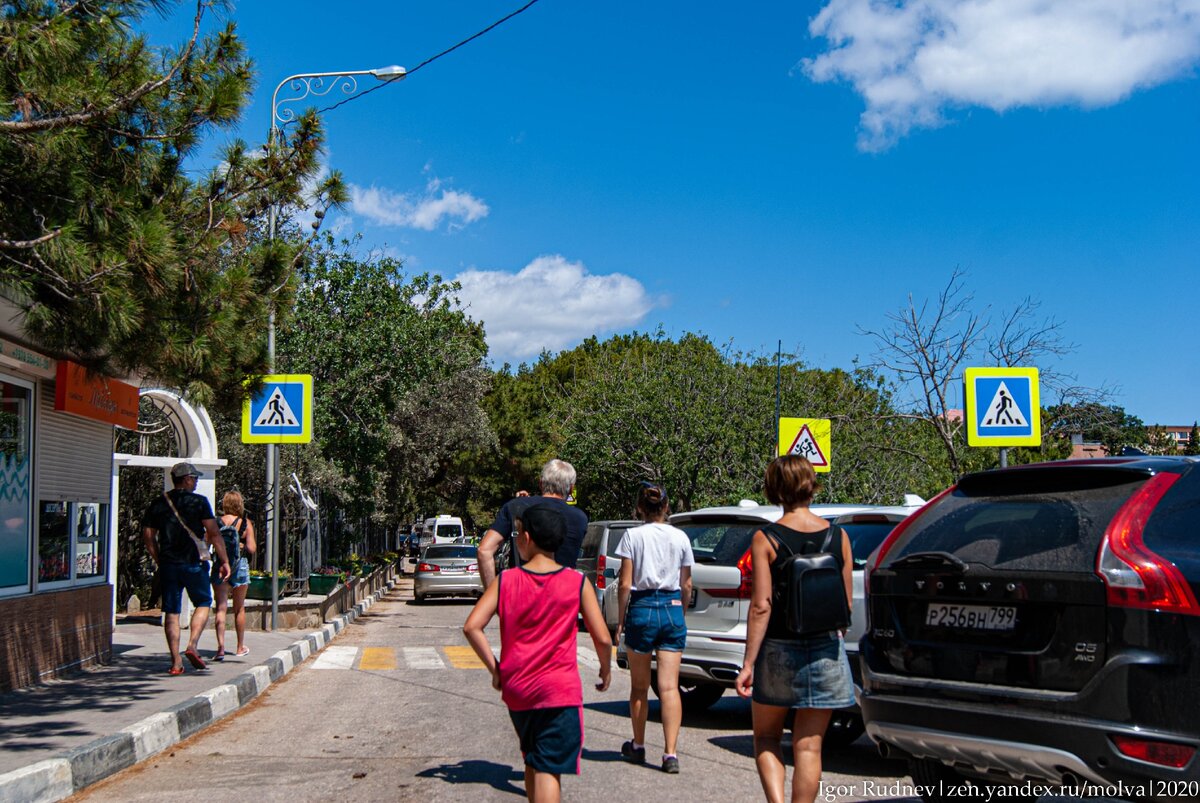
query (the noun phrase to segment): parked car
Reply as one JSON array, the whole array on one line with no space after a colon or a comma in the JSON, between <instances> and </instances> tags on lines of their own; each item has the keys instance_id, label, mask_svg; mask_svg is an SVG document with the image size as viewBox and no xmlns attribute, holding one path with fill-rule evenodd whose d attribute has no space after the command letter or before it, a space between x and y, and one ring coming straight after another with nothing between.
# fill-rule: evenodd
<instances>
[{"instance_id":1,"label":"parked car","mask_svg":"<svg viewBox=\"0 0 1200 803\"><path fill-rule=\"evenodd\" d=\"M680 670L680 692L686 708L705 708L715 704L734 683L742 665L752 584L750 545L754 532L781 517L782 508L744 500L736 506L707 508L673 515L670 522L683 530L691 538L696 564L693 568L693 594L685 613L688 633ZM826 737L827 744L836 745L852 742L861 734L861 722L855 709L845 709L835 713ZM843 515L871 510L875 506L820 504L811 506L812 512L831 521ZM861 630L861 609L853 613L852 627ZM618 652L618 665L626 666L622 653Z\"/></svg>"},{"instance_id":2,"label":"parked car","mask_svg":"<svg viewBox=\"0 0 1200 803\"><path fill-rule=\"evenodd\" d=\"M419 603L432 596L461 596L480 597L484 590L478 568L476 547L470 545L448 544L434 544L424 548L417 560L414 578L414 599Z\"/></svg>"},{"instance_id":3,"label":"parked car","mask_svg":"<svg viewBox=\"0 0 1200 803\"><path fill-rule=\"evenodd\" d=\"M861 670L859 656L859 643L866 631L867 607L864 597L864 568L870 556L897 525L920 508L926 501L917 495L905 495L905 505L873 507L861 512L844 514L833 518L832 522L842 527L850 540L854 563L852 569L853 600L850 625L844 637L845 648L849 661L856 694L861 688ZM848 744L854 742L865 730L857 704L838 712L831 721L826 739L836 744Z\"/></svg>"},{"instance_id":4,"label":"parked car","mask_svg":"<svg viewBox=\"0 0 1200 803\"><path fill-rule=\"evenodd\" d=\"M869 631L862 642L863 687L860 699L868 733L886 755L907 758L913 779L928 803L957 798L970 783L986 787L1018 783L1126 785L1121 797L1176 799L1200 797L1200 603L1200 461L1192 457L1140 457L1042 463L968 475L890 533L868 568Z\"/></svg>"},{"instance_id":5,"label":"parked car","mask_svg":"<svg viewBox=\"0 0 1200 803\"><path fill-rule=\"evenodd\" d=\"M600 521L590 523L585 534L576 568L591 580L596 590L597 598L610 633L615 633L619 618L617 582L621 560L615 553L616 548L625 532L632 527L639 526L642 522L634 520Z\"/></svg>"}]
</instances>

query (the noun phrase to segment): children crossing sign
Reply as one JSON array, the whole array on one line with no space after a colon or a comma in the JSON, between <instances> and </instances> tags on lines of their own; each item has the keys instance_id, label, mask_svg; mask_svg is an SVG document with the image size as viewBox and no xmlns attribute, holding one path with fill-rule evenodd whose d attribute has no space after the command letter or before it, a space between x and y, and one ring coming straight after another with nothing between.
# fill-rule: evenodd
<instances>
[{"instance_id":1,"label":"children crossing sign","mask_svg":"<svg viewBox=\"0 0 1200 803\"><path fill-rule=\"evenodd\" d=\"M795 454L807 458L817 472L830 472L831 419L780 418L779 427L778 452L780 456Z\"/></svg>"},{"instance_id":2,"label":"children crossing sign","mask_svg":"<svg viewBox=\"0 0 1200 803\"><path fill-rule=\"evenodd\" d=\"M244 403L242 422L242 442L247 443L309 443L312 439L313 387L311 375L269 375L264 378L264 386L256 395Z\"/></svg>"},{"instance_id":3,"label":"children crossing sign","mask_svg":"<svg viewBox=\"0 0 1200 803\"><path fill-rule=\"evenodd\" d=\"M967 368L964 377L964 395L968 445L973 446L1007 447L1012 446L1039 446L1041 442L1038 372L1036 368Z\"/></svg>"}]
</instances>

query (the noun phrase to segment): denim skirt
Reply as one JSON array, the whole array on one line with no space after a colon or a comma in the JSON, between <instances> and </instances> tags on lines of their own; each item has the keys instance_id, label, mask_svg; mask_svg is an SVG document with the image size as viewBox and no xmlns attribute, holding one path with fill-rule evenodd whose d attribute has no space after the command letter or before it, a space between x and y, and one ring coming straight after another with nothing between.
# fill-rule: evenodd
<instances>
[{"instance_id":1,"label":"denim skirt","mask_svg":"<svg viewBox=\"0 0 1200 803\"><path fill-rule=\"evenodd\" d=\"M854 703L852 678L843 640L837 631L791 640L764 639L754 665L752 700L761 704L792 708L833 709L847 707Z\"/></svg>"}]
</instances>

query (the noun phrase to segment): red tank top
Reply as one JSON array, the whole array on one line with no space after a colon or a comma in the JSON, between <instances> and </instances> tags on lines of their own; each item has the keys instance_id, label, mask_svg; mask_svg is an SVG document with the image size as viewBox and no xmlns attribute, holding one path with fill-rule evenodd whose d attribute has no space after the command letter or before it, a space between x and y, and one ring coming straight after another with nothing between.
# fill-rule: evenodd
<instances>
[{"instance_id":1,"label":"red tank top","mask_svg":"<svg viewBox=\"0 0 1200 803\"><path fill-rule=\"evenodd\" d=\"M513 711L582 705L582 689L576 650L576 624L580 608L584 577L576 570L564 568L542 575L519 567L504 571L500 576L498 610L500 623L501 655L499 667L503 703Z\"/></svg>"}]
</instances>

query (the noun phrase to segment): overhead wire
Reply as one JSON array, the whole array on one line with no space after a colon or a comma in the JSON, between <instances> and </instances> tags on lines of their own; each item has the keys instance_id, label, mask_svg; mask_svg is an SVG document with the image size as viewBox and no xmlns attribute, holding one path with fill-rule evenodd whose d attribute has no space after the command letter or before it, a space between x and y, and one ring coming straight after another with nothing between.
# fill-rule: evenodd
<instances>
[{"instance_id":1,"label":"overhead wire","mask_svg":"<svg viewBox=\"0 0 1200 803\"><path fill-rule=\"evenodd\" d=\"M496 21L480 31L433 56L426 59L410 70L407 70L403 78L407 78L422 68L478 38L484 35L527 10L541 0L530 0L526 4ZM329 106L317 110L317 114L322 114L336 109L341 106L385 87L397 79L386 80L378 85L358 93Z\"/></svg>"}]
</instances>

